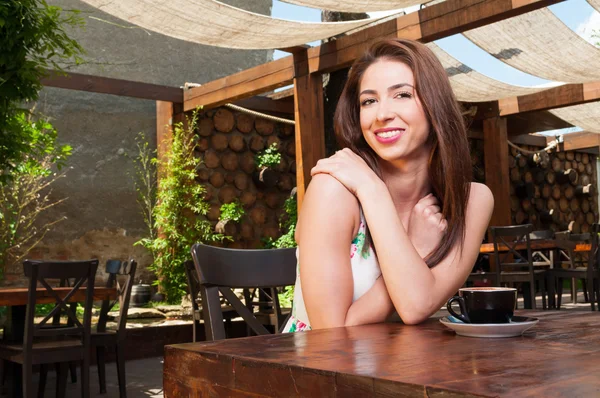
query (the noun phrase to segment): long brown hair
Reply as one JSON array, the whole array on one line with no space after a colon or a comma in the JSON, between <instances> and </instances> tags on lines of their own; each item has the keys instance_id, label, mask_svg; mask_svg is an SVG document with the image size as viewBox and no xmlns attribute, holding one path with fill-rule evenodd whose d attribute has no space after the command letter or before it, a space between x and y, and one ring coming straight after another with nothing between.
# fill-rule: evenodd
<instances>
[{"instance_id":1,"label":"long brown hair","mask_svg":"<svg viewBox=\"0 0 600 398\"><path fill-rule=\"evenodd\" d=\"M461 248L464 242L466 211L472 177L469 147L464 119L461 114L461 108L454 95L444 68L431 50L421 43L403 39L388 39L374 43L362 57L355 61L348 75L348 79L339 99L334 118L334 127L339 146L349 148L362 157L377 174L381 176L378 157L365 140L360 125L360 115L359 92L361 80L367 68L379 60L383 59L400 62L407 65L412 70L415 81L415 89L430 125L430 134L427 141L431 144L431 149L428 173L433 191L441 205L442 213L448 224L447 230L440 243L425 259L428 266L433 267L446 257L448 253L458 240Z\"/></svg>"}]
</instances>

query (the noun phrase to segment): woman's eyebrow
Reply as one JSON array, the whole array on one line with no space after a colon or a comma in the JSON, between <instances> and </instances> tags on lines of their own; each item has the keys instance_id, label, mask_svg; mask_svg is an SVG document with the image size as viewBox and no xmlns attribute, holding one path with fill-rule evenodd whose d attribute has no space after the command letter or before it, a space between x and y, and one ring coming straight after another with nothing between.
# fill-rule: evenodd
<instances>
[{"instance_id":1,"label":"woman's eyebrow","mask_svg":"<svg viewBox=\"0 0 600 398\"><path fill-rule=\"evenodd\" d=\"M414 89L414 86L408 83L401 83L393 85L389 87L388 86L388 91L392 91L403 87L406 86L410 87Z\"/></svg>"},{"instance_id":2,"label":"woman's eyebrow","mask_svg":"<svg viewBox=\"0 0 600 398\"><path fill-rule=\"evenodd\" d=\"M408 83L400 83L398 84L393 85L389 87L388 86L388 91L392 91L406 86L410 87L414 89L414 86ZM377 93L376 90L370 89L366 89L361 92L360 92L359 96L365 94L375 94Z\"/></svg>"}]
</instances>

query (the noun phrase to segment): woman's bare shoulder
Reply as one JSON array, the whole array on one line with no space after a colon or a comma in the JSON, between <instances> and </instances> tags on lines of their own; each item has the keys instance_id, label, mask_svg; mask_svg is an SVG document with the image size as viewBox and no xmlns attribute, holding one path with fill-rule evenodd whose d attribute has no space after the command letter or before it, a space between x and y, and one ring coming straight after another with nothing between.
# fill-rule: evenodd
<instances>
[{"instance_id":1,"label":"woman's bare shoulder","mask_svg":"<svg viewBox=\"0 0 600 398\"><path fill-rule=\"evenodd\" d=\"M477 211L483 210L485 209L491 212L494 206L494 198L492 193L490 189L484 184L473 182L471 184L468 205L468 209L477 209Z\"/></svg>"},{"instance_id":2,"label":"woman's bare shoulder","mask_svg":"<svg viewBox=\"0 0 600 398\"><path fill-rule=\"evenodd\" d=\"M359 224L359 203L356 197L342 184L333 177L327 174L316 174L312 179L305 194L303 202L301 206L299 221L297 228L298 231L307 220L314 221L315 218L322 222L327 222L340 223L341 228L349 225L353 228Z\"/></svg>"}]
</instances>

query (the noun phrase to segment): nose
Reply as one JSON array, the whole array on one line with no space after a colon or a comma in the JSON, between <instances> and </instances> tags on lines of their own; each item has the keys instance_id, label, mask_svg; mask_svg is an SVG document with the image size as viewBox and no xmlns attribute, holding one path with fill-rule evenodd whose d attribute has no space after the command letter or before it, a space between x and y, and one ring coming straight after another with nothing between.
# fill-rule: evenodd
<instances>
[{"instance_id":1,"label":"nose","mask_svg":"<svg viewBox=\"0 0 600 398\"><path fill-rule=\"evenodd\" d=\"M393 112L389 103L389 101L385 100L383 100L379 102L377 112L377 120L381 122L384 122L394 118L394 116Z\"/></svg>"}]
</instances>

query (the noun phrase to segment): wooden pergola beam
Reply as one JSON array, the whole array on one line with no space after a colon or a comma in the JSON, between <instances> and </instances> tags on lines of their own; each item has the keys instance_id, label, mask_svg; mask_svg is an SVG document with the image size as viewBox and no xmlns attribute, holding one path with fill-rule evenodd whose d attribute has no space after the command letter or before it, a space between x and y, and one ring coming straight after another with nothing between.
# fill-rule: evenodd
<instances>
[{"instance_id":1,"label":"wooden pergola beam","mask_svg":"<svg viewBox=\"0 0 600 398\"><path fill-rule=\"evenodd\" d=\"M591 83L569 84L548 89L537 93L526 95L502 99L498 101L498 108L499 116L507 116L513 114L540 111L592 102L600 100L600 82L589 82Z\"/></svg>"},{"instance_id":2,"label":"wooden pergola beam","mask_svg":"<svg viewBox=\"0 0 600 398\"><path fill-rule=\"evenodd\" d=\"M297 53L293 56L296 66L294 84L295 138L296 152L296 172L297 202L298 210L300 210L305 192L311 179L311 170L316 164L318 160L325 157L324 106L323 85L322 74L318 73L309 74L306 61L307 51Z\"/></svg>"},{"instance_id":3,"label":"wooden pergola beam","mask_svg":"<svg viewBox=\"0 0 600 398\"><path fill-rule=\"evenodd\" d=\"M183 89L177 87L173 87L140 82L75 73L71 72L65 73L54 71L48 71L49 75L41 80L44 86L58 88L122 96L151 100L178 103L183 103Z\"/></svg>"},{"instance_id":4,"label":"wooden pergola beam","mask_svg":"<svg viewBox=\"0 0 600 398\"><path fill-rule=\"evenodd\" d=\"M497 226L510 225L511 221L510 195L509 164L508 160L507 129L507 118L499 117L487 119L483 121L484 153L484 164L486 180L485 182L492 192L495 200L493 213L489 225Z\"/></svg>"},{"instance_id":5,"label":"wooden pergola beam","mask_svg":"<svg viewBox=\"0 0 600 398\"><path fill-rule=\"evenodd\" d=\"M214 107L248 97L291 84L294 77L294 65L293 58L290 56L230 75L220 79L189 89L184 92L184 110L187 111L194 109L199 106L208 107Z\"/></svg>"},{"instance_id":6,"label":"wooden pergola beam","mask_svg":"<svg viewBox=\"0 0 600 398\"><path fill-rule=\"evenodd\" d=\"M413 13L387 21L315 47L308 49L308 73L322 73L337 70L348 66L367 49L373 41L384 38L401 37L419 40L426 42L438 39L557 3L564 0L454 0L436 4ZM198 106L213 107L290 84L294 76L294 66L293 57L289 56L205 84L187 91L184 95L184 110L191 110Z\"/></svg>"},{"instance_id":7,"label":"wooden pergola beam","mask_svg":"<svg viewBox=\"0 0 600 398\"><path fill-rule=\"evenodd\" d=\"M571 151L576 150L595 149L595 154L600 146L600 134L588 132L579 132L577 133L571 133L563 136L563 143L558 146L557 151ZM553 139L553 137L548 137L549 141Z\"/></svg>"}]
</instances>

